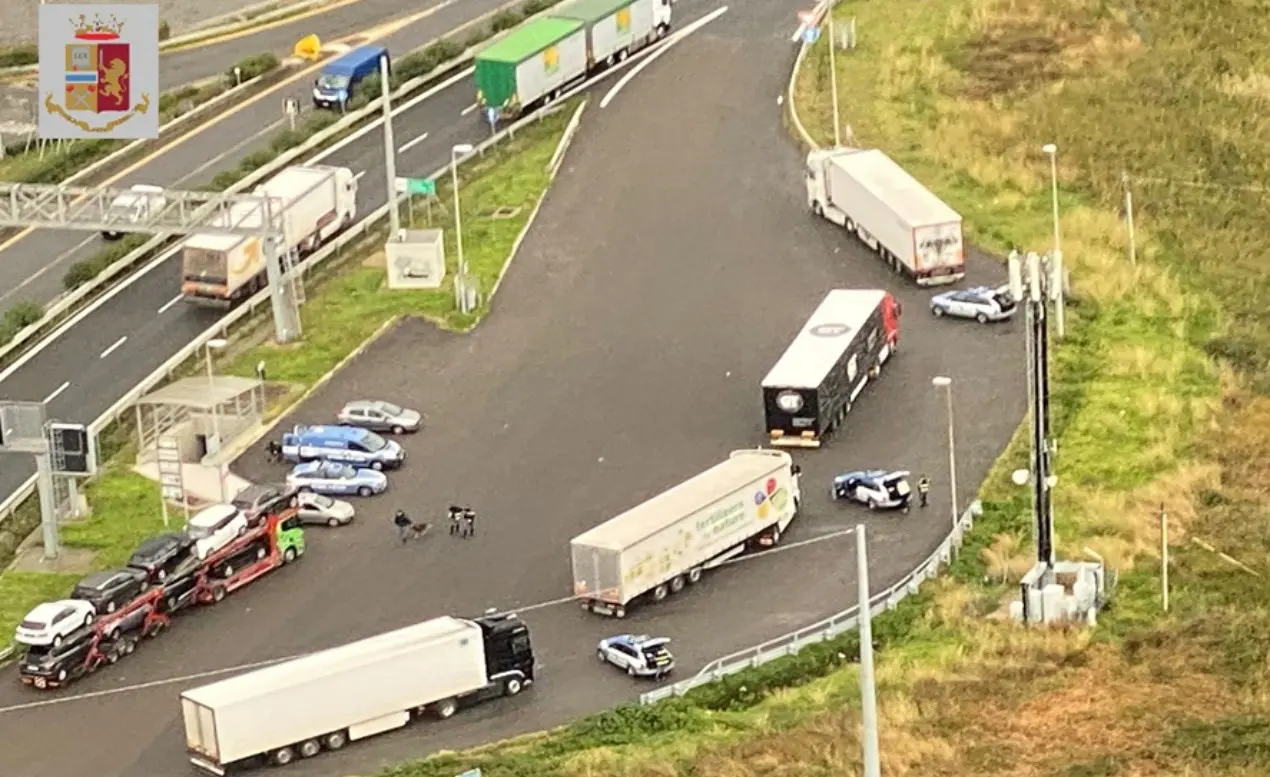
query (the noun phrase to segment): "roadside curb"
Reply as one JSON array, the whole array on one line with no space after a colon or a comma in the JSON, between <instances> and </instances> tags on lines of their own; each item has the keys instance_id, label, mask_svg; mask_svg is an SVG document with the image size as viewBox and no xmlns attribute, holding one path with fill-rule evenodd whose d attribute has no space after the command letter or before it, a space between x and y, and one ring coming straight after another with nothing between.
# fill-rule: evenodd
<instances>
[{"instance_id":1,"label":"roadside curb","mask_svg":"<svg viewBox=\"0 0 1270 777\"><path fill-rule=\"evenodd\" d=\"M524 226L518 234L510 250L509 256L504 264L486 301L487 306L491 305L495 296L518 254L521 246L529 233L563 163L566 153L578 131L583 112L589 102L589 96L578 107L569 121L548 165L549 177L548 185L539 197ZM488 317L488 313L465 331L469 332L475 329L484 318Z\"/></svg>"}]
</instances>

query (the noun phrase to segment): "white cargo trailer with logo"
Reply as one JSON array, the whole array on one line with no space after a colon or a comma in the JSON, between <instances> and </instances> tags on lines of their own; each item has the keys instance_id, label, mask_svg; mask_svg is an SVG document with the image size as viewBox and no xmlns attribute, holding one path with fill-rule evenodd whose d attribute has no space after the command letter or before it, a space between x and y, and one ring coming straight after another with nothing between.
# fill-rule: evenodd
<instances>
[{"instance_id":1,"label":"white cargo trailer with logo","mask_svg":"<svg viewBox=\"0 0 1270 777\"><path fill-rule=\"evenodd\" d=\"M322 166L293 166L285 169L255 189L254 196L270 198L270 217L282 234L273 247L277 255L300 258L316 249L355 221L357 182L352 171L345 167ZM196 304L225 307L252 295L267 285L267 270L261 237L223 234L198 234L188 239L182 246L182 294L185 300ZM245 201L233 205L221 218L230 221L234 227L250 229L261 226L262 214L259 204Z\"/></svg>"},{"instance_id":2,"label":"white cargo trailer with logo","mask_svg":"<svg viewBox=\"0 0 1270 777\"><path fill-rule=\"evenodd\" d=\"M718 566L751 548L774 546L798 512L800 502L799 469L786 452L767 449L735 450L727 460L574 538L571 543L575 595L581 599L586 610L625 618L628 606L641 597L657 602L700 580L704 571Z\"/></svg>"},{"instance_id":3,"label":"white cargo trailer with logo","mask_svg":"<svg viewBox=\"0 0 1270 777\"><path fill-rule=\"evenodd\" d=\"M874 149L839 148L811 151L805 164L808 203L813 212L855 234L862 242L881 256L893 270L910 275L919 285L926 286L954 283L964 277L965 254L961 216L881 151Z\"/></svg>"},{"instance_id":4,"label":"white cargo trailer with logo","mask_svg":"<svg viewBox=\"0 0 1270 777\"><path fill-rule=\"evenodd\" d=\"M405 726L415 714L426 712L448 719L464 704L499 696L514 696L534 681L534 659L528 628L515 616L488 616L469 621L450 617L438 618L185 691L180 699L188 752L194 765L217 775L260 756L279 766L329 750L339 750L347 743Z\"/></svg>"}]
</instances>

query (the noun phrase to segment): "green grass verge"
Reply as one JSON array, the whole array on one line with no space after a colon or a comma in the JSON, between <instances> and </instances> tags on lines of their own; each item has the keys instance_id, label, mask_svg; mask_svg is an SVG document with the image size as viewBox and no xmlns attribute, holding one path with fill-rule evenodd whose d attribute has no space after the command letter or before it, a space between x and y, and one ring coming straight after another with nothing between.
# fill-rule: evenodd
<instances>
[{"instance_id":1,"label":"green grass verge","mask_svg":"<svg viewBox=\"0 0 1270 777\"><path fill-rule=\"evenodd\" d=\"M449 276L440 290L388 290L382 261L354 265L319 286L301 310L305 336L300 347L261 344L238 355L228 367L229 373L251 377L258 362L265 361L270 379L307 387L336 366L386 322L397 316L413 315L431 319L453 329L465 329L488 312L488 296L506 264L512 246L549 183L547 165L576 106L571 102L561 111L517 133L515 139L494 147L481 158L460 169L465 258L484 302L474 315L464 316L455 310L452 281L457 262L452 194L447 181L438 181L438 199L431 206L431 228L443 229ZM416 228L428 228L428 206L416 201L413 217L403 212L402 223L408 226L412 217ZM381 245L387 234L382 231L364 244L382 260ZM520 208L515 217L494 220L487 215L500 207Z\"/></svg>"}]
</instances>

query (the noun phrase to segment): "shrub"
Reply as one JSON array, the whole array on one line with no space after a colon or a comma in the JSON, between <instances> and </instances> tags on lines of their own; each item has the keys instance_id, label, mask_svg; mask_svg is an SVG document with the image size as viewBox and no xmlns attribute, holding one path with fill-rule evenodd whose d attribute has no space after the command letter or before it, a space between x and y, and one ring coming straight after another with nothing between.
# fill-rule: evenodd
<instances>
[{"instance_id":1,"label":"shrub","mask_svg":"<svg viewBox=\"0 0 1270 777\"><path fill-rule=\"evenodd\" d=\"M4 317L5 322L20 330L37 322L43 317L44 309L40 304L30 300L20 302L5 312Z\"/></svg>"},{"instance_id":2,"label":"shrub","mask_svg":"<svg viewBox=\"0 0 1270 777\"><path fill-rule=\"evenodd\" d=\"M210 191L223 192L236 183L241 177L240 173L235 169L220 172L213 178L209 185L205 188Z\"/></svg>"},{"instance_id":3,"label":"shrub","mask_svg":"<svg viewBox=\"0 0 1270 777\"><path fill-rule=\"evenodd\" d=\"M552 7L557 3L552 0L529 0L522 9L526 17L535 15Z\"/></svg>"},{"instance_id":4,"label":"shrub","mask_svg":"<svg viewBox=\"0 0 1270 777\"><path fill-rule=\"evenodd\" d=\"M33 44L24 44L5 48L0 51L0 68L20 67L38 64L38 47Z\"/></svg>"},{"instance_id":5,"label":"shrub","mask_svg":"<svg viewBox=\"0 0 1270 777\"><path fill-rule=\"evenodd\" d=\"M162 42L168 40L171 36L171 29L169 23L165 20L161 20L158 29L158 40Z\"/></svg>"},{"instance_id":6,"label":"shrub","mask_svg":"<svg viewBox=\"0 0 1270 777\"><path fill-rule=\"evenodd\" d=\"M70 291L94 279L103 271L147 242L152 236L141 234L130 234L92 257L72 264L63 277L63 286Z\"/></svg>"},{"instance_id":7,"label":"shrub","mask_svg":"<svg viewBox=\"0 0 1270 777\"><path fill-rule=\"evenodd\" d=\"M271 53L265 53L243 58L225 72L228 85L233 86L237 84L239 78L244 82L277 69L281 63L277 56ZM238 75L234 74L236 67L239 71Z\"/></svg>"},{"instance_id":8,"label":"shrub","mask_svg":"<svg viewBox=\"0 0 1270 777\"><path fill-rule=\"evenodd\" d=\"M304 142L307 137L301 129L297 128L296 130L292 130L288 129L281 132L272 139L270 143L270 149L275 153L279 154Z\"/></svg>"},{"instance_id":9,"label":"shrub","mask_svg":"<svg viewBox=\"0 0 1270 777\"><path fill-rule=\"evenodd\" d=\"M490 23L493 33L496 33L511 29L520 23L524 17L520 11L515 9L506 9L495 14Z\"/></svg>"}]
</instances>

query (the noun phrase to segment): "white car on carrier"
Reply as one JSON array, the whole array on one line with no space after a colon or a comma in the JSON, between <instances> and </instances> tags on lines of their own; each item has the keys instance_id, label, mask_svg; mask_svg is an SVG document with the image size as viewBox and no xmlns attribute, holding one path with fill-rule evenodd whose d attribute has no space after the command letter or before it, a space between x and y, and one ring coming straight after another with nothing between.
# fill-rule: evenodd
<instances>
[{"instance_id":1,"label":"white car on carrier","mask_svg":"<svg viewBox=\"0 0 1270 777\"><path fill-rule=\"evenodd\" d=\"M66 637L78 630L92 624L96 614L94 606L86 601L68 599L40 604L28 613L19 624L15 634L15 641L28 646L60 646Z\"/></svg>"}]
</instances>

